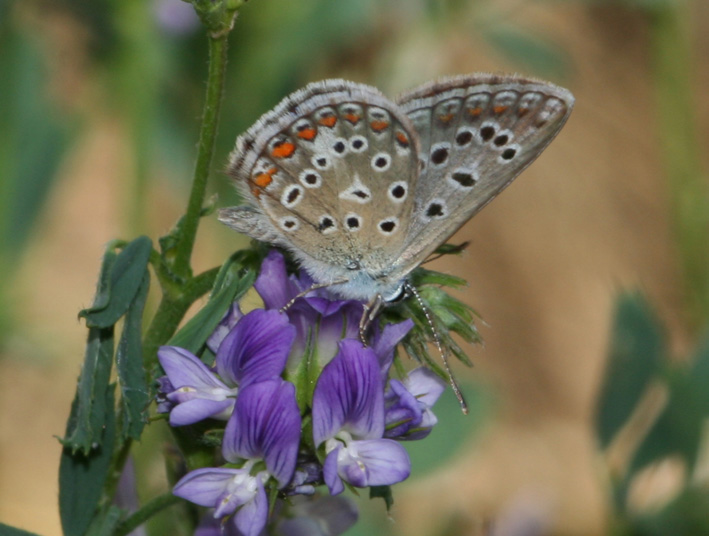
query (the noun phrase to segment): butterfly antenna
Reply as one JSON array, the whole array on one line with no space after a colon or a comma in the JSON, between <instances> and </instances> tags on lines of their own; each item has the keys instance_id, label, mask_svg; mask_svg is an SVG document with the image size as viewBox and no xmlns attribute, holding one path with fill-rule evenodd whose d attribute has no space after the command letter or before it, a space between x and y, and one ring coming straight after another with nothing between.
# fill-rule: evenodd
<instances>
[{"instance_id":1,"label":"butterfly antenna","mask_svg":"<svg viewBox=\"0 0 709 536\"><path fill-rule=\"evenodd\" d=\"M456 397L459 402L463 414L467 415L469 411L467 404L459 387L454 377L447 358L447 354L443 347L439 333L434 324L432 316L429 309L424 303L420 295L414 286L407 282L405 289L413 294L421 308L424 314L431 331L434 343L439 351L444 367L449 379L449 382Z\"/></svg>"}]
</instances>

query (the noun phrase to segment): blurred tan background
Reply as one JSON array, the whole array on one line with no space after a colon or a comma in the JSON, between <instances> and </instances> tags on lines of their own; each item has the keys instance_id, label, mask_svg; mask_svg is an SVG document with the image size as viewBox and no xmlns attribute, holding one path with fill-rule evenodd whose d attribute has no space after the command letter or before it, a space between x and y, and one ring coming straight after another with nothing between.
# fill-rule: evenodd
<instances>
[{"instance_id":1,"label":"blurred tan background","mask_svg":"<svg viewBox=\"0 0 709 536\"><path fill-rule=\"evenodd\" d=\"M657 100L653 88L648 22L632 8L576 2L527 2L520 0L486 4L507 21L543 35L568 58L569 68L553 81L570 88L578 99L570 121L552 145L508 190L458 233L455 240L472 242L463 257L437 262L433 267L468 279L470 286L460 297L480 311L487 325L480 327L486 345L470 349L475 368L456 367L461 378L486 380L499 403L492 420L442 471L397 488L392 534L432 534L442 518L456 519L474 535L490 517L523 511L542 518L548 532L573 535L603 534L608 524L607 480L597 456L591 428L593 405L604 363L613 298L621 288L644 289L670 328L672 347L680 352L692 342L684 327L682 296L658 134ZM12 328L0 357L0 520L48 536L61 534L56 506L59 447L54 436L62 435L83 353L85 329L77 319L79 309L90 304L103 248L112 237L129 237L132 231L125 221L126 179L133 171L128 126L110 102L85 55L86 37L79 22L57 12L25 9L14 15L25 28L43 32L45 51L52 59L50 95L66 106L81 109L86 126L61 164L59 173L8 290ZM307 79L342 76L379 85L389 95L439 75L477 71L527 71L474 33L474 26L395 25L390 11L380 23L379 42L363 42L351 49L362 53L315 64ZM709 3L700 1L691 4L692 77L700 148L709 142ZM147 192L150 208L144 230L154 238L167 231L183 210L188 188L168 179L169 171L155 166ZM211 217L202 224L194 260L196 271L218 264L241 243ZM240 131L222 121L219 137L232 141ZM212 182L226 181L219 171L227 155L218 152ZM227 101L236 93L233 80L225 91ZM245 9L259 11L261 0L254 0ZM265 109L248 110L252 121ZM472 7L459 12L473 20Z\"/></svg>"}]
</instances>

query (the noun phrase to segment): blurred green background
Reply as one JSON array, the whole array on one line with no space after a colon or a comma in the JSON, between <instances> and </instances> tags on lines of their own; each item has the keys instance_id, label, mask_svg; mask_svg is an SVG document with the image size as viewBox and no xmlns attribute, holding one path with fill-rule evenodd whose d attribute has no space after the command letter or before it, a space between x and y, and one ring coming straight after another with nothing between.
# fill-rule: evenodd
<instances>
[{"instance_id":1,"label":"blurred green background","mask_svg":"<svg viewBox=\"0 0 709 536\"><path fill-rule=\"evenodd\" d=\"M709 313L709 206L706 150L709 135L709 4L701 0L550 1L506 0L252 0L242 9L232 35L224 105L210 189L219 207L236 201L223 170L235 137L285 95L312 80L341 77L376 85L390 95L440 75L481 71L519 72L570 87L578 105L562 134L518 182L454 238L472 242L465 256L438 261L432 267L467 278L471 286L459 296L482 313L485 346L469 349L477 367L459 372L474 403L472 415L463 418L451 396L440 403L440 424L430 439L413 446L414 475L395 490L396 505L389 520L380 502L363 502L363 522L352 534L517 534L516 525L538 525L540 534L706 534L708 461L701 427L708 410L701 395L675 404L676 392L695 393L683 376L702 378L703 351L700 342ZM190 5L177 0L6 0L0 4L0 521L46 535L60 534L56 504L59 446L53 436L62 434L82 356L85 333L75 314L90 302L104 245L111 239L163 235L184 210L193 167L206 71L206 40ZM194 258L195 272L220 264L230 252L247 242L209 218L203 221ZM143 466L140 474L148 491L165 487L162 465ZM631 454L647 435L656 447L634 464ZM686 439L665 445L685 416ZM615 303L623 289L640 289L646 298L630 295ZM662 349L631 342L657 339ZM159 451L159 437L140 449Z\"/></svg>"}]
</instances>

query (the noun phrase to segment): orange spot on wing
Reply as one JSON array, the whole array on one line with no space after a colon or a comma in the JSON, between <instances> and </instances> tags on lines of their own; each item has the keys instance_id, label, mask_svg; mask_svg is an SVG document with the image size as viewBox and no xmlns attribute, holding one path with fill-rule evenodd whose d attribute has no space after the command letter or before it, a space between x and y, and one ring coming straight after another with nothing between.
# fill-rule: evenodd
<instances>
[{"instance_id":1,"label":"orange spot on wing","mask_svg":"<svg viewBox=\"0 0 709 536\"><path fill-rule=\"evenodd\" d=\"M447 123L453 119L454 115L455 114L450 113L449 114L441 115L439 116L439 120L444 123Z\"/></svg>"},{"instance_id":2,"label":"orange spot on wing","mask_svg":"<svg viewBox=\"0 0 709 536\"><path fill-rule=\"evenodd\" d=\"M517 112L517 114L519 117L523 117L525 115L529 112L529 109L527 108L519 108Z\"/></svg>"},{"instance_id":3,"label":"orange spot on wing","mask_svg":"<svg viewBox=\"0 0 709 536\"><path fill-rule=\"evenodd\" d=\"M360 120L361 118L362 117L356 114L350 113L344 115L344 118L348 121L353 124L357 124Z\"/></svg>"},{"instance_id":4,"label":"orange spot on wing","mask_svg":"<svg viewBox=\"0 0 709 536\"><path fill-rule=\"evenodd\" d=\"M508 108L509 107L504 105L494 106L493 110L495 114L500 114L507 110Z\"/></svg>"},{"instance_id":5,"label":"orange spot on wing","mask_svg":"<svg viewBox=\"0 0 709 536\"><path fill-rule=\"evenodd\" d=\"M410 142L409 141L409 140L405 134L401 132L397 132L396 134L396 138L399 143L404 146L408 146Z\"/></svg>"},{"instance_id":6,"label":"orange spot on wing","mask_svg":"<svg viewBox=\"0 0 709 536\"><path fill-rule=\"evenodd\" d=\"M251 193L257 198L259 198L262 192L262 190L256 187L254 187L251 189Z\"/></svg>"},{"instance_id":7,"label":"orange spot on wing","mask_svg":"<svg viewBox=\"0 0 709 536\"><path fill-rule=\"evenodd\" d=\"M336 124L337 120L337 117L333 115L329 115L331 116L326 116L321 118L318 122L321 125L332 128Z\"/></svg>"},{"instance_id":8,"label":"orange spot on wing","mask_svg":"<svg viewBox=\"0 0 709 536\"><path fill-rule=\"evenodd\" d=\"M268 186L273 180L272 175L268 173L262 173L255 177L253 182L256 186L260 188L264 188Z\"/></svg>"},{"instance_id":9,"label":"orange spot on wing","mask_svg":"<svg viewBox=\"0 0 709 536\"><path fill-rule=\"evenodd\" d=\"M284 141L274 146L270 154L275 158L287 158L291 156L295 151L295 146L292 142Z\"/></svg>"},{"instance_id":10,"label":"orange spot on wing","mask_svg":"<svg viewBox=\"0 0 709 536\"><path fill-rule=\"evenodd\" d=\"M388 121L380 120L375 120L370 123L371 128L376 132L380 132L384 130L389 127L390 123Z\"/></svg>"},{"instance_id":11,"label":"orange spot on wing","mask_svg":"<svg viewBox=\"0 0 709 536\"><path fill-rule=\"evenodd\" d=\"M297 136L302 139L309 141L311 141L316 137L317 131L313 128L306 128L297 133Z\"/></svg>"},{"instance_id":12,"label":"orange spot on wing","mask_svg":"<svg viewBox=\"0 0 709 536\"><path fill-rule=\"evenodd\" d=\"M468 112L471 116L476 117L480 116L482 112L482 108L478 107L474 108L472 108L468 110Z\"/></svg>"}]
</instances>

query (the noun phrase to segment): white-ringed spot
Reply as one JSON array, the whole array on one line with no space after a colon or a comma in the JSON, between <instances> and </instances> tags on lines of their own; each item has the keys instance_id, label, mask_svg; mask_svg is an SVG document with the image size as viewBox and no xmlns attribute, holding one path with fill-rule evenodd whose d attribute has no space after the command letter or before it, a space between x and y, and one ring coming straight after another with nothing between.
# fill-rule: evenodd
<instances>
[{"instance_id":1,"label":"white-ringed spot","mask_svg":"<svg viewBox=\"0 0 709 536\"><path fill-rule=\"evenodd\" d=\"M355 153L361 153L367 150L368 146L368 142L366 137L359 135L350 137L349 142L350 150Z\"/></svg>"},{"instance_id":2,"label":"white-ringed spot","mask_svg":"<svg viewBox=\"0 0 709 536\"><path fill-rule=\"evenodd\" d=\"M455 170L447 176L447 180L454 188L459 189L467 190L473 187L479 179L477 173L473 170L465 168L460 168Z\"/></svg>"},{"instance_id":3,"label":"white-ringed spot","mask_svg":"<svg viewBox=\"0 0 709 536\"><path fill-rule=\"evenodd\" d=\"M504 149L500 154L499 161L504 164L509 162L513 160L520 150L520 146L516 144L512 144Z\"/></svg>"},{"instance_id":4,"label":"white-ringed spot","mask_svg":"<svg viewBox=\"0 0 709 536\"><path fill-rule=\"evenodd\" d=\"M287 216L279 219L279 224L282 229L287 232L294 232L299 228L300 224L299 220L291 216Z\"/></svg>"},{"instance_id":5,"label":"white-ringed spot","mask_svg":"<svg viewBox=\"0 0 709 536\"><path fill-rule=\"evenodd\" d=\"M337 138L330 144L330 151L336 156L340 157L346 154L348 149L348 145L347 141L343 138Z\"/></svg>"},{"instance_id":6,"label":"white-ringed spot","mask_svg":"<svg viewBox=\"0 0 709 536\"><path fill-rule=\"evenodd\" d=\"M408 183L405 181L397 181L390 184L387 193L390 200L395 203L403 203L407 196L408 192Z\"/></svg>"},{"instance_id":7,"label":"white-ringed spot","mask_svg":"<svg viewBox=\"0 0 709 536\"><path fill-rule=\"evenodd\" d=\"M358 174L355 174L353 182L350 186L339 194L339 198L345 200L363 204L370 202L372 198L371 190L362 183Z\"/></svg>"},{"instance_id":8,"label":"white-ringed spot","mask_svg":"<svg viewBox=\"0 0 709 536\"><path fill-rule=\"evenodd\" d=\"M290 209L296 206L300 202L303 197L304 190L302 186L297 184L292 184L285 187L281 196L281 204L285 207Z\"/></svg>"},{"instance_id":9,"label":"white-ringed spot","mask_svg":"<svg viewBox=\"0 0 709 536\"><path fill-rule=\"evenodd\" d=\"M378 223L378 231L387 236L392 235L398 228L399 220L395 217L390 217L383 220Z\"/></svg>"},{"instance_id":10,"label":"white-ringed spot","mask_svg":"<svg viewBox=\"0 0 709 536\"><path fill-rule=\"evenodd\" d=\"M316 154L311 158L311 162L316 169L321 170L326 170L330 168L332 164L331 160L330 160L329 156L322 154Z\"/></svg>"},{"instance_id":11,"label":"white-ringed spot","mask_svg":"<svg viewBox=\"0 0 709 536\"><path fill-rule=\"evenodd\" d=\"M356 232L360 230L362 226L362 217L355 213L348 213L344 219L344 225L347 230L351 232Z\"/></svg>"},{"instance_id":12,"label":"white-ringed spot","mask_svg":"<svg viewBox=\"0 0 709 536\"><path fill-rule=\"evenodd\" d=\"M446 164L448 160L450 152L451 144L447 142L443 142L435 144L431 147L430 157L429 160L434 167L440 167Z\"/></svg>"},{"instance_id":13,"label":"white-ringed spot","mask_svg":"<svg viewBox=\"0 0 709 536\"><path fill-rule=\"evenodd\" d=\"M389 169L392 160L390 155L384 152L380 152L373 156L371 160L371 165L374 170L379 172L383 172Z\"/></svg>"},{"instance_id":14,"label":"white-ringed spot","mask_svg":"<svg viewBox=\"0 0 709 536\"><path fill-rule=\"evenodd\" d=\"M322 178L320 174L315 170L311 169L304 169L299 175L299 179L302 184L307 188L319 188L322 184Z\"/></svg>"},{"instance_id":15,"label":"white-ringed spot","mask_svg":"<svg viewBox=\"0 0 709 536\"><path fill-rule=\"evenodd\" d=\"M437 198L432 200L428 203L424 209L424 215L427 220L442 219L448 216L447 207L445 203L442 199Z\"/></svg>"},{"instance_id":16,"label":"white-ringed spot","mask_svg":"<svg viewBox=\"0 0 709 536\"><path fill-rule=\"evenodd\" d=\"M328 214L325 214L320 217L317 228L319 232L324 235L331 234L337 231L337 227L336 222L334 218Z\"/></svg>"}]
</instances>

